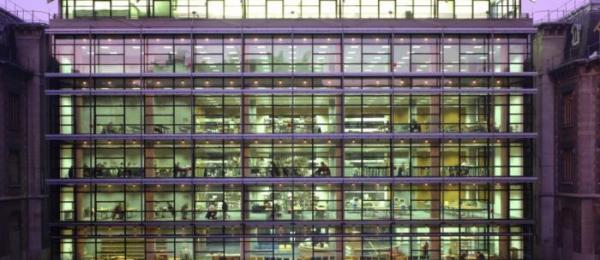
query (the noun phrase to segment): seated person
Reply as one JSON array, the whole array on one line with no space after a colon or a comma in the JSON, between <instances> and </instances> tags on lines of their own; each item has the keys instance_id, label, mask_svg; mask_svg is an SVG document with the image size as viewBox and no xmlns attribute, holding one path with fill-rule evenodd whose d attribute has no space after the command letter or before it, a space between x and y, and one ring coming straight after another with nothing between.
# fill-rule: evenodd
<instances>
[{"instance_id":1,"label":"seated person","mask_svg":"<svg viewBox=\"0 0 600 260\"><path fill-rule=\"evenodd\" d=\"M405 166L405 163L400 163L402 164L398 167L397 176L398 177L402 177L407 175L408 173Z\"/></svg>"},{"instance_id":2,"label":"seated person","mask_svg":"<svg viewBox=\"0 0 600 260\"><path fill-rule=\"evenodd\" d=\"M166 133L169 129L169 128L161 124L156 124L153 128L154 132L160 134Z\"/></svg>"},{"instance_id":3,"label":"seated person","mask_svg":"<svg viewBox=\"0 0 600 260\"><path fill-rule=\"evenodd\" d=\"M315 174L317 176L331 176L330 168L322 161L320 164L320 165Z\"/></svg>"},{"instance_id":4,"label":"seated person","mask_svg":"<svg viewBox=\"0 0 600 260\"><path fill-rule=\"evenodd\" d=\"M175 209L171 202L167 202L167 211L173 216L171 217L175 217L176 211L175 213Z\"/></svg>"},{"instance_id":5,"label":"seated person","mask_svg":"<svg viewBox=\"0 0 600 260\"><path fill-rule=\"evenodd\" d=\"M189 208L188 204L184 204L181 208L180 210L181 212L181 219L183 220L187 220L188 218L187 213L188 215Z\"/></svg>"},{"instance_id":6,"label":"seated person","mask_svg":"<svg viewBox=\"0 0 600 260\"><path fill-rule=\"evenodd\" d=\"M272 204L269 200L265 200L264 202L263 200L263 207L265 211L271 210L272 206Z\"/></svg>"},{"instance_id":7,"label":"seated person","mask_svg":"<svg viewBox=\"0 0 600 260\"><path fill-rule=\"evenodd\" d=\"M273 160L272 162L271 160L270 171L270 176L273 177L280 177L281 175L280 169Z\"/></svg>"},{"instance_id":8,"label":"seated person","mask_svg":"<svg viewBox=\"0 0 600 260\"><path fill-rule=\"evenodd\" d=\"M460 165L460 176L468 176L469 174L470 169L471 165L465 160L462 160L461 164Z\"/></svg>"},{"instance_id":9,"label":"seated person","mask_svg":"<svg viewBox=\"0 0 600 260\"><path fill-rule=\"evenodd\" d=\"M205 214L206 219L214 220L217 219L217 208L215 204L214 203L210 203L208 207L208 209L206 215Z\"/></svg>"},{"instance_id":10,"label":"seated person","mask_svg":"<svg viewBox=\"0 0 600 260\"><path fill-rule=\"evenodd\" d=\"M175 177L187 177L187 170L180 166L179 162L176 162L175 165L174 174L175 172Z\"/></svg>"},{"instance_id":11,"label":"seated person","mask_svg":"<svg viewBox=\"0 0 600 260\"><path fill-rule=\"evenodd\" d=\"M452 166L454 167L449 167L449 176L455 176L459 175L460 169L460 167L458 166Z\"/></svg>"},{"instance_id":12,"label":"seated person","mask_svg":"<svg viewBox=\"0 0 600 260\"><path fill-rule=\"evenodd\" d=\"M85 178L89 178L92 171L89 166L85 163L84 162L83 169L83 177Z\"/></svg>"},{"instance_id":13,"label":"seated person","mask_svg":"<svg viewBox=\"0 0 600 260\"><path fill-rule=\"evenodd\" d=\"M112 212L112 220L119 219L117 220L122 220L124 217L124 208L122 203L120 201L115 207Z\"/></svg>"},{"instance_id":14,"label":"seated person","mask_svg":"<svg viewBox=\"0 0 600 260\"><path fill-rule=\"evenodd\" d=\"M114 127L112 122L109 122L102 130L102 134L114 134L116 133L116 129Z\"/></svg>"},{"instance_id":15,"label":"seated person","mask_svg":"<svg viewBox=\"0 0 600 260\"><path fill-rule=\"evenodd\" d=\"M410 132L421 132L421 126L417 121L413 119L412 121L411 119L410 126Z\"/></svg>"},{"instance_id":16,"label":"seated person","mask_svg":"<svg viewBox=\"0 0 600 260\"><path fill-rule=\"evenodd\" d=\"M74 168L72 165L68 170L68 178L72 178L76 177L74 175Z\"/></svg>"}]
</instances>

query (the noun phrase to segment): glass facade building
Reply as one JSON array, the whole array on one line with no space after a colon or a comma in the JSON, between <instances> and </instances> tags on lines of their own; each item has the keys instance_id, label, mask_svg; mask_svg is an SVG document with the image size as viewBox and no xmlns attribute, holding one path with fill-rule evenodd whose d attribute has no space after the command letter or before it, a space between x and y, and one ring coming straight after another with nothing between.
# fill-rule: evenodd
<instances>
[{"instance_id":1,"label":"glass facade building","mask_svg":"<svg viewBox=\"0 0 600 260\"><path fill-rule=\"evenodd\" d=\"M530 20L520 18L519 1L493 0L417 1L227 1L150 1L62 0L62 19L54 20L49 28L53 61L46 74L48 81L47 95L52 122L47 135L51 159L49 185L53 195L52 234L56 259L475 259L479 254L487 259L532 259L532 185L535 181L534 75L531 65L531 34L535 32Z\"/></svg>"}]
</instances>

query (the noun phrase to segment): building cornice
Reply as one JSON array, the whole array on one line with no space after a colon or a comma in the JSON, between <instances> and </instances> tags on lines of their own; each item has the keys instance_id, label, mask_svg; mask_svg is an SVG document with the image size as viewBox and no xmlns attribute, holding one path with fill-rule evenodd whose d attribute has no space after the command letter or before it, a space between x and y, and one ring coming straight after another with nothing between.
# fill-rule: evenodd
<instances>
[{"instance_id":1,"label":"building cornice","mask_svg":"<svg viewBox=\"0 0 600 260\"><path fill-rule=\"evenodd\" d=\"M320 94L329 95L352 94L369 94L373 95L390 94L447 94L451 93L464 94L530 94L532 95L538 92L536 88L449 88L374 88L353 89L351 88L345 89L338 88L332 89L321 89L317 88L313 89L293 88L276 88L274 89L137 89L139 90L123 89L108 90L98 89L86 89L70 90L66 89L56 90L46 90L45 94L49 96L76 95L74 96L112 96L116 95L123 96L156 95L242 95L255 94L278 95L301 95Z\"/></svg>"},{"instance_id":2,"label":"building cornice","mask_svg":"<svg viewBox=\"0 0 600 260\"><path fill-rule=\"evenodd\" d=\"M550 75L555 81L559 80L563 81L570 78L576 76L579 72L581 68L589 72L594 71L598 74L600 74L600 57L596 57L591 59L590 58L586 59L577 59L569 61L560 65L554 69L550 71Z\"/></svg>"},{"instance_id":3,"label":"building cornice","mask_svg":"<svg viewBox=\"0 0 600 260\"><path fill-rule=\"evenodd\" d=\"M125 179L121 178L77 179L47 179L46 183L53 186L74 185L105 184L150 185L212 185L235 184L251 185L272 184L357 184L444 184L488 184L535 183L539 179L536 177L512 176L470 177L448 177L439 176L435 177L309 177L287 178L250 177L230 178L129 178Z\"/></svg>"},{"instance_id":4,"label":"building cornice","mask_svg":"<svg viewBox=\"0 0 600 260\"><path fill-rule=\"evenodd\" d=\"M433 140L431 139L474 140L488 139L490 140L511 139L515 140L522 139L537 139L537 133L533 132L488 132L466 133L453 133L439 132L437 133L334 133L328 134L324 133L314 134L214 134L46 134L46 140L51 141L79 141L102 140L110 141L113 140L154 140L158 141L163 140L197 140L201 141L212 140L250 141L259 140L301 140L305 139L328 140L359 140L363 139L378 140Z\"/></svg>"},{"instance_id":5,"label":"building cornice","mask_svg":"<svg viewBox=\"0 0 600 260\"><path fill-rule=\"evenodd\" d=\"M46 31L50 34L99 34L103 33L136 34L165 34L214 33L237 34L245 33L266 34L283 33L287 34L300 33L319 34L342 33L367 33L371 34L394 33L428 34L435 33L463 33L470 34L474 33L529 34L534 34L537 30L530 19L466 20L438 19L411 20L355 19L315 20L311 19L301 20L267 20L263 19L231 20L188 20L154 19L133 20L121 19L107 19L63 20L59 19L51 21L50 26Z\"/></svg>"}]
</instances>

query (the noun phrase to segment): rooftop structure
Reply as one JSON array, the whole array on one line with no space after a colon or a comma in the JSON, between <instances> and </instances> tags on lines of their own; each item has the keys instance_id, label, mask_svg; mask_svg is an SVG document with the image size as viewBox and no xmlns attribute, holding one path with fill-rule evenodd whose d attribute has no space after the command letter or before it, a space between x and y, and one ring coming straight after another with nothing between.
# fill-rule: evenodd
<instances>
[{"instance_id":1,"label":"rooftop structure","mask_svg":"<svg viewBox=\"0 0 600 260\"><path fill-rule=\"evenodd\" d=\"M68 19L110 17L115 18L137 19L150 18L197 19L493 19L520 18L520 0L450 0L446 1L398 0L371 1L349 0L200 0L138 0L134 1L126 0L61 0L62 18Z\"/></svg>"}]
</instances>

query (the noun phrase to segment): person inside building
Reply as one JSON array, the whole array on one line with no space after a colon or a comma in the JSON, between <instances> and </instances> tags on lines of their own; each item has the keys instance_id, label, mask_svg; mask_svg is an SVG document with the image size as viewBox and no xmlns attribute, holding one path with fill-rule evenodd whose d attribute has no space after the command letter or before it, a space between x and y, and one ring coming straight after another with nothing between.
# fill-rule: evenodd
<instances>
[{"instance_id":1,"label":"person inside building","mask_svg":"<svg viewBox=\"0 0 600 260\"><path fill-rule=\"evenodd\" d=\"M422 245L421 247L423 259L429 259L429 244L426 240Z\"/></svg>"},{"instance_id":2,"label":"person inside building","mask_svg":"<svg viewBox=\"0 0 600 260\"><path fill-rule=\"evenodd\" d=\"M171 212L172 217L174 218L176 213L175 210L175 208L171 202L167 202L167 209L170 214Z\"/></svg>"},{"instance_id":3,"label":"person inside building","mask_svg":"<svg viewBox=\"0 0 600 260\"><path fill-rule=\"evenodd\" d=\"M112 212L112 219L114 220L119 219L117 220L122 220L124 217L124 208L122 203L120 201L115 207Z\"/></svg>"},{"instance_id":4,"label":"person inside building","mask_svg":"<svg viewBox=\"0 0 600 260\"><path fill-rule=\"evenodd\" d=\"M89 178L90 176L91 170L89 166L85 163L84 162L83 169L83 175L85 178Z\"/></svg>"},{"instance_id":5,"label":"person inside building","mask_svg":"<svg viewBox=\"0 0 600 260\"><path fill-rule=\"evenodd\" d=\"M412 121L411 119L410 128L410 132L421 132L421 126L417 121L413 119Z\"/></svg>"},{"instance_id":6,"label":"person inside building","mask_svg":"<svg viewBox=\"0 0 600 260\"><path fill-rule=\"evenodd\" d=\"M113 125L113 122L109 122L103 132L103 134L112 134L116 133L115 129Z\"/></svg>"},{"instance_id":7,"label":"person inside building","mask_svg":"<svg viewBox=\"0 0 600 260\"><path fill-rule=\"evenodd\" d=\"M319 168L317 170L316 175L319 176L331 176L330 168L322 161L320 164Z\"/></svg>"},{"instance_id":8,"label":"person inside building","mask_svg":"<svg viewBox=\"0 0 600 260\"><path fill-rule=\"evenodd\" d=\"M180 254L179 252L179 254L181 258L179 259L184 260L191 260L192 258L190 251L191 250L187 247L186 246Z\"/></svg>"},{"instance_id":9,"label":"person inside building","mask_svg":"<svg viewBox=\"0 0 600 260\"><path fill-rule=\"evenodd\" d=\"M216 219L217 212L215 204L211 202L208 207L208 209L206 215L206 219Z\"/></svg>"},{"instance_id":10,"label":"person inside building","mask_svg":"<svg viewBox=\"0 0 600 260\"><path fill-rule=\"evenodd\" d=\"M131 166L131 162L127 162L127 167L125 167L124 172L126 178L134 177L133 176L132 168Z\"/></svg>"},{"instance_id":11,"label":"person inside building","mask_svg":"<svg viewBox=\"0 0 600 260\"><path fill-rule=\"evenodd\" d=\"M187 216L189 207L187 203L183 205L180 210L181 210L181 219L183 220L187 220L188 217Z\"/></svg>"},{"instance_id":12,"label":"person inside building","mask_svg":"<svg viewBox=\"0 0 600 260\"><path fill-rule=\"evenodd\" d=\"M228 206L227 202L223 201L222 204L221 208L222 210L223 219L227 219L228 217Z\"/></svg>"},{"instance_id":13,"label":"person inside building","mask_svg":"<svg viewBox=\"0 0 600 260\"><path fill-rule=\"evenodd\" d=\"M273 177L279 177L280 175L280 170L279 168L274 161L271 161L270 168L270 176Z\"/></svg>"},{"instance_id":14,"label":"person inside building","mask_svg":"<svg viewBox=\"0 0 600 260\"><path fill-rule=\"evenodd\" d=\"M360 207L361 206L361 202L359 198L357 197L353 199L351 203L353 210L358 210Z\"/></svg>"},{"instance_id":15,"label":"person inside building","mask_svg":"<svg viewBox=\"0 0 600 260\"><path fill-rule=\"evenodd\" d=\"M103 177L104 173L104 169L102 164L100 163L96 163L96 164L93 171L94 173L94 177Z\"/></svg>"},{"instance_id":16,"label":"person inside building","mask_svg":"<svg viewBox=\"0 0 600 260\"><path fill-rule=\"evenodd\" d=\"M68 171L68 178L74 178L74 168L75 167L71 166Z\"/></svg>"},{"instance_id":17,"label":"person inside building","mask_svg":"<svg viewBox=\"0 0 600 260\"><path fill-rule=\"evenodd\" d=\"M176 162L174 167L175 177L186 177L186 170L180 166L179 162Z\"/></svg>"},{"instance_id":18,"label":"person inside building","mask_svg":"<svg viewBox=\"0 0 600 260\"><path fill-rule=\"evenodd\" d=\"M460 175L463 176L467 176L469 175L470 165L465 159L463 159L460 164L460 168L459 166L460 171Z\"/></svg>"},{"instance_id":19,"label":"person inside building","mask_svg":"<svg viewBox=\"0 0 600 260\"><path fill-rule=\"evenodd\" d=\"M397 177L401 177L406 176L404 175L408 172L406 172L406 168L405 163L401 163L401 164L398 168L397 173Z\"/></svg>"}]
</instances>

